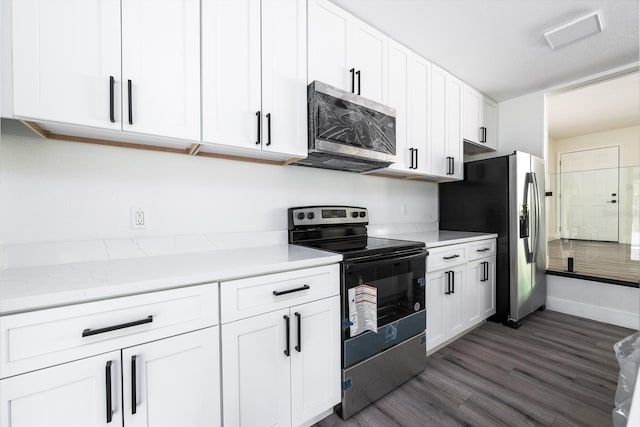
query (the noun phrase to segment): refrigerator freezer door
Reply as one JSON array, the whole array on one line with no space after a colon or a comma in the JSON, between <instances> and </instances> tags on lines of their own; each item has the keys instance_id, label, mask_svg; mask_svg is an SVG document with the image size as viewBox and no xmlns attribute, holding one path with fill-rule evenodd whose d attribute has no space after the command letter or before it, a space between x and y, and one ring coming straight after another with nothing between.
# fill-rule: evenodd
<instances>
[{"instance_id":1,"label":"refrigerator freezer door","mask_svg":"<svg viewBox=\"0 0 640 427\"><path fill-rule=\"evenodd\" d=\"M532 184L531 169L531 155L524 153L517 152L510 157L510 178L511 185L510 192L511 229L510 236L513 243L511 247L511 259L515 264L511 270L510 287L510 304L509 321L518 321L531 312L531 296L533 283L532 266L529 261L532 257L532 248L535 237L533 232L535 228L531 202L535 190L531 188ZM525 226L527 230L521 229Z\"/></svg>"}]
</instances>

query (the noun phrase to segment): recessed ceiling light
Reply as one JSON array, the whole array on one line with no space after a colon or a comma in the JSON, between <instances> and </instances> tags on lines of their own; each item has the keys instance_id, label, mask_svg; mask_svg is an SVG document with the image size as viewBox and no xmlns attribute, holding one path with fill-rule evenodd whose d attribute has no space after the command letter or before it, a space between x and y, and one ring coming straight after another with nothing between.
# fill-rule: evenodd
<instances>
[{"instance_id":1,"label":"recessed ceiling light","mask_svg":"<svg viewBox=\"0 0 640 427\"><path fill-rule=\"evenodd\" d=\"M557 48L602 31L602 26L598 12L593 12L589 14L562 25L543 34L544 35L552 49L557 49Z\"/></svg>"}]
</instances>

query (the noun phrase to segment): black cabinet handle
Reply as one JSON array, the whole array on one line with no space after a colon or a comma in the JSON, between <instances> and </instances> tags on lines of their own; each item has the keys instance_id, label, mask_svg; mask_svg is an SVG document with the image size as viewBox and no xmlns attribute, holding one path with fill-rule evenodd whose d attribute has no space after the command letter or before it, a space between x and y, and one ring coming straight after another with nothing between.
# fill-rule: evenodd
<instances>
[{"instance_id":1,"label":"black cabinet handle","mask_svg":"<svg viewBox=\"0 0 640 427\"><path fill-rule=\"evenodd\" d=\"M490 248L484 248L480 249L477 249L477 252L484 252L490 250Z\"/></svg>"},{"instance_id":2,"label":"black cabinet handle","mask_svg":"<svg viewBox=\"0 0 640 427\"><path fill-rule=\"evenodd\" d=\"M297 346L295 346L295 350L299 352L301 352L301 314L297 312L294 313L297 318Z\"/></svg>"},{"instance_id":3,"label":"black cabinet handle","mask_svg":"<svg viewBox=\"0 0 640 427\"><path fill-rule=\"evenodd\" d=\"M92 330L93 329L84 329L82 333L82 337L85 337L99 334L113 331L126 328L140 325L153 322L153 316L149 315L147 318L125 323L106 327Z\"/></svg>"},{"instance_id":4,"label":"black cabinet handle","mask_svg":"<svg viewBox=\"0 0 640 427\"><path fill-rule=\"evenodd\" d=\"M452 271L450 271L451 277L452 287L451 285L452 291L451 289L451 294L454 294L455 292L455 273Z\"/></svg>"},{"instance_id":5,"label":"black cabinet handle","mask_svg":"<svg viewBox=\"0 0 640 427\"><path fill-rule=\"evenodd\" d=\"M267 141L266 145L269 146L271 145L271 113L267 113L266 115L267 123Z\"/></svg>"},{"instance_id":6,"label":"black cabinet handle","mask_svg":"<svg viewBox=\"0 0 640 427\"><path fill-rule=\"evenodd\" d=\"M136 368L137 366L136 359L138 358L134 354L131 358L131 413L136 415L137 409L137 386L136 382L137 378Z\"/></svg>"},{"instance_id":7,"label":"black cabinet handle","mask_svg":"<svg viewBox=\"0 0 640 427\"><path fill-rule=\"evenodd\" d=\"M114 88L115 80L113 76L110 76L109 81L109 106L110 120L113 124L115 122L114 101Z\"/></svg>"},{"instance_id":8,"label":"black cabinet handle","mask_svg":"<svg viewBox=\"0 0 640 427\"><path fill-rule=\"evenodd\" d=\"M128 83L128 121L130 125L133 125L133 121L132 102L132 82L129 78Z\"/></svg>"},{"instance_id":9,"label":"black cabinet handle","mask_svg":"<svg viewBox=\"0 0 640 427\"><path fill-rule=\"evenodd\" d=\"M484 143L486 143L486 127L481 127L480 129L481 133L481 137L479 142Z\"/></svg>"},{"instance_id":10,"label":"black cabinet handle","mask_svg":"<svg viewBox=\"0 0 640 427\"><path fill-rule=\"evenodd\" d=\"M451 169L451 175L454 175L455 173L455 159L454 157L450 157Z\"/></svg>"},{"instance_id":11,"label":"black cabinet handle","mask_svg":"<svg viewBox=\"0 0 640 427\"><path fill-rule=\"evenodd\" d=\"M414 169L418 169L418 149L416 148L414 152L415 154L415 165Z\"/></svg>"},{"instance_id":12,"label":"black cabinet handle","mask_svg":"<svg viewBox=\"0 0 640 427\"><path fill-rule=\"evenodd\" d=\"M485 282L489 280L489 262L485 262Z\"/></svg>"},{"instance_id":13,"label":"black cabinet handle","mask_svg":"<svg viewBox=\"0 0 640 427\"><path fill-rule=\"evenodd\" d=\"M290 354L290 320L289 316L285 315L282 317L285 319L286 329L286 349L284 350L284 354L288 357Z\"/></svg>"},{"instance_id":14,"label":"black cabinet handle","mask_svg":"<svg viewBox=\"0 0 640 427\"><path fill-rule=\"evenodd\" d=\"M450 272L446 271L444 273L446 277L447 291L446 289L445 295L449 295L450 293L450 284L449 273Z\"/></svg>"},{"instance_id":15,"label":"black cabinet handle","mask_svg":"<svg viewBox=\"0 0 640 427\"><path fill-rule=\"evenodd\" d=\"M355 93L355 70L353 67L351 70L350 68L351 78L351 84L352 88L351 92L354 93Z\"/></svg>"},{"instance_id":16,"label":"black cabinet handle","mask_svg":"<svg viewBox=\"0 0 640 427\"><path fill-rule=\"evenodd\" d=\"M287 290L283 291L273 291L273 295L278 296L291 293L305 290L310 289L310 286L308 285L304 285L304 286L297 288Z\"/></svg>"},{"instance_id":17,"label":"black cabinet handle","mask_svg":"<svg viewBox=\"0 0 640 427\"><path fill-rule=\"evenodd\" d=\"M360 95L361 93L361 70L359 70L355 73L358 77L358 89L357 94Z\"/></svg>"},{"instance_id":18,"label":"black cabinet handle","mask_svg":"<svg viewBox=\"0 0 640 427\"><path fill-rule=\"evenodd\" d=\"M410 148L411 163L410 164L409 169L414 169L414 148Z\"/></svg>"},{"instance_id":19,"label":"black cabinet handle","mask_svg":"<svg viewBox=\"0 0 640 427\"><path fill-rule=\"evenodd\" d=\"M112 400L111 371L112 361L107 361L105 369L106 391L106 422L109 423L111 422L113 417Z\"/></svg>"},{"instance_id":20,"label":"black cabinet handle","mask_svg":"<svg viewBox=\"0 0 640 427\"><path fill-rule=\"evenodd\" d=\"M259 111L257 111L255 115L256 115L257 119L257 136L256 145L260 145L261 143L261 112Z\"/></svg>"},{"instance_id":21,"label":"black cabinet handle","mask_svg":"<svg viewBox=\"0 0 640 427\"><path fill-rule=\"evenodd\" d=\"M443 259L447 260L454 259L460 257L460 255L458 254L454 254L454 255L446 257L443 257Z\"/></svg>"},{"instance_id":22,"label":"black cabinet handle","mask_svg":"<svg viewBox=\"0 0 640 427\"><path fill-rule=\"evenodd\" d=\"M452 157L446 157L447 161L447 170L446 174L448 175L452 175L453 174L452 169Z\"/></svg>"}]
</instances>

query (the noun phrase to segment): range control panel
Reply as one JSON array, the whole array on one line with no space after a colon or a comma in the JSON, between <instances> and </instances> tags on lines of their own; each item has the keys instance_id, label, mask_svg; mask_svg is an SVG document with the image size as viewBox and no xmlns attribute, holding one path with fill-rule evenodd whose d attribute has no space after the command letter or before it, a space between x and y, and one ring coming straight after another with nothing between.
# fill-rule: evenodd
<instances>
[{"instance_id":1,"label":"range control panel","mask_svg":"<svg viewBox=\"0 0 640 427\"><path fill-rule=\"evenodd\" d=\"M368 213L366 208L359 207L337 206L311 206L305 207L290 208L288 211L289 217L289 228L298 226L319 225L360 224L368 225Z\"/></svg>"}]
</instances>

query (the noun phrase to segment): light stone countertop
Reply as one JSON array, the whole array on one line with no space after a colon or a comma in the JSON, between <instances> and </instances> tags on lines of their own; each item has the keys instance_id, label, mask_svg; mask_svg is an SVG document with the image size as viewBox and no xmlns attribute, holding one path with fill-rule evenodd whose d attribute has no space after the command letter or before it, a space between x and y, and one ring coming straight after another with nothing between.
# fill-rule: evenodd
<instances>
[{"instance_id":1,"label":"light stone countertop","mask_svg":"<svg viewBox=\"0 0 640 427\"><path fill-rule=\"evenodd\" d=\"M85 302L179 287L319 266L337 263L342 260L342 255L288 244L164 255L123 259L82 262L53 265L24 267L0 270L0 315Z\"/></svg>"},{"instance_id":2,"label":"light stone countertop","mask_svg":"<svg viewBox=\"0 0 640 427\"><path fill-rule=\"evenodd\" d=\"M492 233L471 232L461 231L438 230L432 231L410 233L394 234L385 235L384 237L392 239L411 240L415 240L424 242L427 249L449 245L462 243L466 243L488 239L497 238L498 234Z\"/></svg>"}]
</instances>

